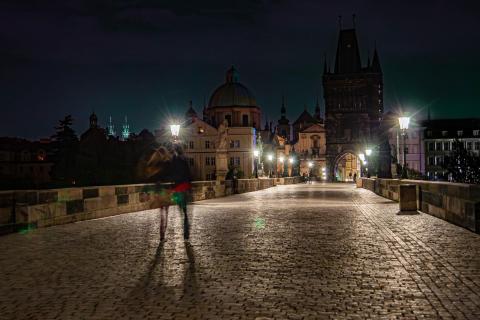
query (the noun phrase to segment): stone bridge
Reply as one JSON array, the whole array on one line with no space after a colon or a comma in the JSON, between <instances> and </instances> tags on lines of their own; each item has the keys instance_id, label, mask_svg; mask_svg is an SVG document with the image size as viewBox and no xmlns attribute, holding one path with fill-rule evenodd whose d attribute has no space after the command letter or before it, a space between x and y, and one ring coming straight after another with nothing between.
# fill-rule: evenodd
<instances>
[{"instance_id":1,"label":"stone bridge","mask_svg":"<svg viewBox=\"0 0 480 320\"><path fill-rule=\"evenodd\" d=\"M295 184L278 186L259 191L195 202L189 209L193 225L190 245L182 240L181 217L176 207L171 209L166 243L159 242L158 211L147 210L27 231L0 237L0 319L373 319L480 319L480 236L466 229L424 213L416 215L397 215L398 204L369 191L346 184Z\"/></svg>"}]
</instances>

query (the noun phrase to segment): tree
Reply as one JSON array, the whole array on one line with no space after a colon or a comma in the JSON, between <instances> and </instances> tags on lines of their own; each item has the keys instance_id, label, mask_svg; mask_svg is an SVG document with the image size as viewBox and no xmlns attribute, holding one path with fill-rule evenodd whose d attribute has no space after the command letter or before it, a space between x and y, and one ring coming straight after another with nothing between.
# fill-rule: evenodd
<instances>
[{"instance_id":1,"label":"tree","mask_svg":"<svg viewBox=\"0 0 480 320\"><path fill-rule=\"evenodd\" d=\"M54 161L55 163L52 169L52 176L55 181L63 185L68 185L75 184L75 163L78 146L78 138L72 128L73 120L71 115L67 115L64 119L59 121L59 125L55 127L56 133L52 137L54 145Z\"/></svg>"},{"instance_id":2,"label":"tree","mask_svg":"<svg viewBox=\"0 0 480 320\"><path fill-rule=\"evenodd\" d=\"M474 155L469 151L465 147L464 143L456 139L452 144L452 151L450 156L444 158L443 168L446 169L452 181L456 182L474 184L480 184L480 157Z\"/></svg>"}]
</instances>

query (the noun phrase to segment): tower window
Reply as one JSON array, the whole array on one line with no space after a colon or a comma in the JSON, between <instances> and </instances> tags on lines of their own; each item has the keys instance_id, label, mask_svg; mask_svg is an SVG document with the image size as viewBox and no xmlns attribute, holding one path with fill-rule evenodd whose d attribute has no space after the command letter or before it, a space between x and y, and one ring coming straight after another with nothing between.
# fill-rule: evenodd
<instances>
[{"instance_id":1,"label":"tower window","mask_svg":"<svg viewBox=\"0 0 480 320\"><path fill-rule=\"evenodd\" d=\"M243 115L242 118L242 126L247 127L249 124L249 116L247 115Z\"/></svg>"},{"instance_id":2,"label":"tower window","mask_svg":"<svg viewBox=\"0 0 480 320\"><path fill-rule=\"evenodd\" d=\"M230 115L225 115L225 120L227 120L228 126L231 126L232 124L232 116Z\"/></svg>"}]
</instances>

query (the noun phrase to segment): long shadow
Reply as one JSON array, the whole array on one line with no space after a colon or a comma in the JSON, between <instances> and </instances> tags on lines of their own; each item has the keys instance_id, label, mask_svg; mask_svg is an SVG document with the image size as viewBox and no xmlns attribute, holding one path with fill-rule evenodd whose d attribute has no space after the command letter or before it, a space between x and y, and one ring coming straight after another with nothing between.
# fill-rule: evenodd
<instances>
[{"instance_id":1,"label":"long shadow","mask_svg":"<svg viewBox=\"0 0 480 320\"><path fill-rule=\"evenodd\" d=\"M188 261L188 267L185 268L184 273L183 281L184 289L183 291L184 297L194 298L198 297L199 292L199 288L197 279L197 275L196 273L197 269L193 247L190 243L185 242L185 251L187 255Z\"/></svg>"},{"instance_id":2,"label":"long shadow","mask_svg":"<svg viewBox=\"0 0 480 320\"><path fill-rule=\"evenodd\" d=\"M157 294L161 293L165 296L173 295L173 291L167 294L167 290L171 290L165 285L164 279L164 272L163 268L165 261L164 242L160 242L157 248L154 256L144 274L139 279L135 286L131 290L122 300L121 305L125 312L129 314L135 314L141 318L148 310L152 298L154 299ZM153 284L155 280L154 278L160 268L160 273L159 286L154 286Z\"/></svg>"}]
</instances>

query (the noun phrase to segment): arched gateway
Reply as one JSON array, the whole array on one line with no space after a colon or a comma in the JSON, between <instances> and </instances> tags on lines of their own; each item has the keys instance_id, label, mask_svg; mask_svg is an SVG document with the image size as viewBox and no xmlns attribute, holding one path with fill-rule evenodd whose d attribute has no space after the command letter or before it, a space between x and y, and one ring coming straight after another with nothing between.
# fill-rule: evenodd
<instances>
[{"instance_id":1,"label":"arched gateway","mask_svg":"<svg viewBox=\"0 0 480 320\"><path fill-rule=\"evenodd\" d=\"M361 167L360 160L357 155L352 152L345 152L338 155L335 161L334 170L334 181L345 182L353 182L356 177L360 177Z\"/></svg>"}]
</instances>

